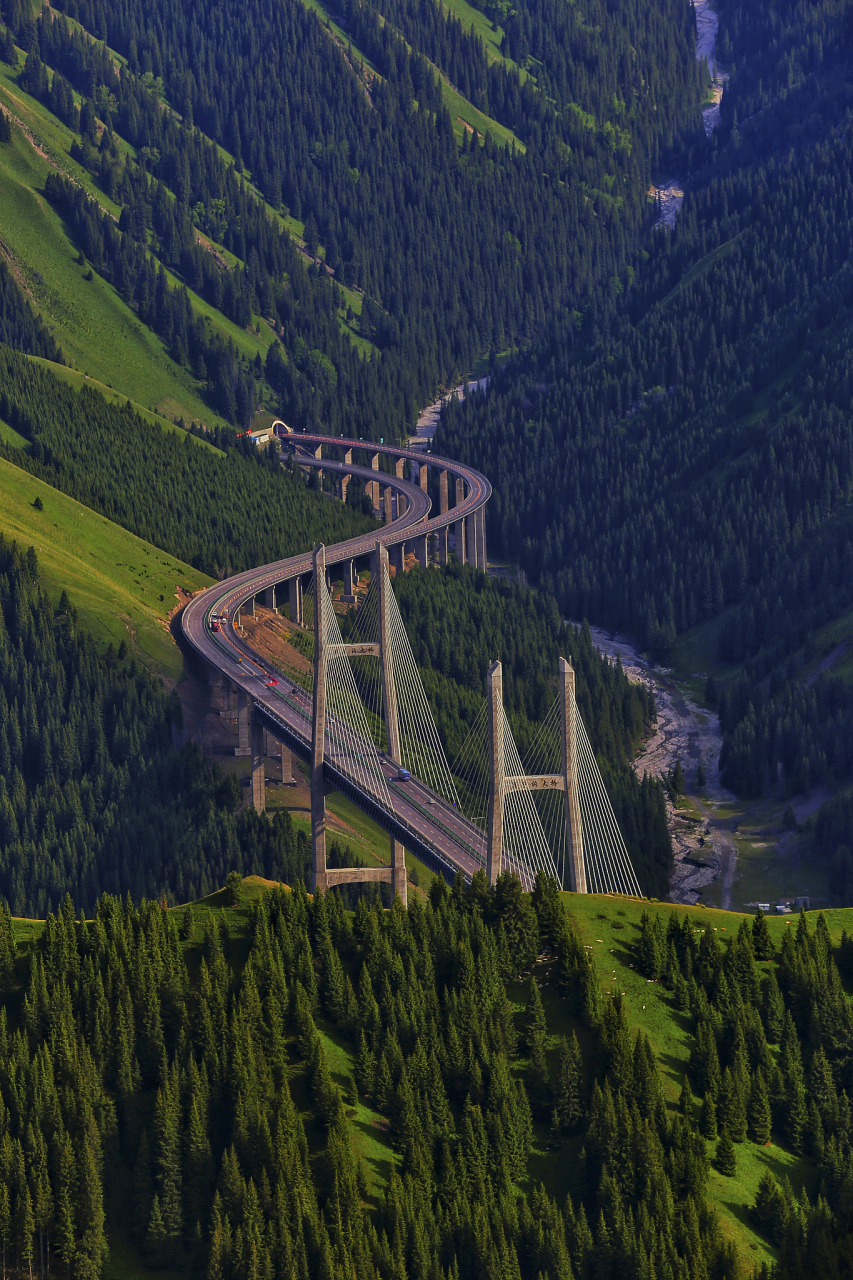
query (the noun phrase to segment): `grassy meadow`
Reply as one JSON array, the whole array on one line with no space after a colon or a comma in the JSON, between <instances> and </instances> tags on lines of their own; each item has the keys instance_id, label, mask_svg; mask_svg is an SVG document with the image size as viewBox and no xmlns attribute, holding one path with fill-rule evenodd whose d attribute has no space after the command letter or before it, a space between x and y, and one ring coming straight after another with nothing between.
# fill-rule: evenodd
<instances>
[{"instance_id":1,"label":"grassy meadow","mask_svg":"<svg viewBox=\"0 0 853 1280\"><path fill-rule=\"evenodd\" d=\"M183 659L168 630L167 617L178 602L177 588L191 593L211 583L208 577L0 458L0 532L25 546L34 545L38 557L43 585L54 600L66 589L79 613L81 624L101 641L119 644L123 638L141 661L152 670L175 680L183 673ZM32 505L37 496L42 500L43 510L39 512Z\"/></svg>"}]
</instances>

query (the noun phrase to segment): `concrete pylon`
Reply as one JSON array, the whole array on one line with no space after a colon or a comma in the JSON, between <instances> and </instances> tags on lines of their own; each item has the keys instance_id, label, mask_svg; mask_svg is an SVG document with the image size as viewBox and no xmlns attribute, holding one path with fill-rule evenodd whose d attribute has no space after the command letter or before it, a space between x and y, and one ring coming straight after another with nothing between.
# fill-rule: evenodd
<instances>
[{"instance_id":1,"label":"concrete pylon","mask_svg":"<svg viewBox=\"0 0 853 1280\"><path fill-rule=\"evenodd\" d=\"M383 488L383 500L384 520L386 524L391 524L394 518L393 513L393 492L390 485Z\"/></svg>"},{"instance_id":2,"label":"concrete pylon","mask_svg":"<svg viewBox=\"0 0 853 1280\"><path fill-rule=\"evenodd\" d=\"M478 568L487 573L486 537L485 520L485 505L480 506L475 514L477 530L477 558L476 563Z\"/></svg>"},{"instance_id":3,"label":"concrete pylon","mask_svg":"<svg viewBox=\"0 0 853 1280\"><path fill-rule=\"evenodd\" d=\"M353 559L343 561L343 588L341 598L342 602L350 604L354 603L356 598L354 589L356 580L355 569L355 563Z\"/></svg>"},{"instance_id":4,"label":"concrete pylon","mask_svg":"<svg viewBox=\"0 0 853 1280\"><path fill-rule=\"evenodd\" d=\"M420 464L419 469L419 484L422 491L426 492L428 487L428 468L427 464Z\"/></svg>"},{"instance_id":5,"label":"concrete pylon","mask_svg":"<svg viewBox=\"0 0 853 1280\"><path fill-rule=\"evenodd\" d=\"M293 624L302 626L304 622L303 611L303 595L301 578L298 576L290 579L288 584L289 588L290 620Z\"/></svg>"},{"instance_id":6,"label":"concrete pylon","mask_svg":"<svg viewBox=\"0 0 853 1280\"><path fill-rule=\"evenodd\" d=\"M274 585L265 590L263 594L263 602L265 606L273 611L276 611L276 586Z\"/></svg>"},{"instance_id":7,"label":"concrete pylon","mask_svg":"<svg viewBox=\"0 0 853 1280\"><path fill-rule=\"evenodd\" d=\"M238 687L237 692L237 710L238 744L234 751L235 757L246 757L250 755L250 724L252 704L248 695Z\"/></svg>"},{"instance_id":8,"label":"concrete pylon","mask_svg":"<svg viewBox=\"0 0 853 1280\"><path fill-rule=\"evenodd\" d=\"M380 673L388 753L393 761L400 763L399 724L392 656L389 609L391 586L388 570L388 550L377 541L374 552L373 565L378 591L378 630ZM403 906L407 906L407 881L404 845L392 836L390 840L392 872L392 890L395 896L399 896Z\"/></svg>"},{"instance_id":9,"label":"concrete pylon","mask_svg":"<svg viewBox=\"0 0 853 1280\"><path fill-rule=\"evenodd\" d=\"M444 526L437 530L439 566L445 568L448 562L448 526Z\"/></svg>"},{"instance_id":10,"label":"concrete pylon","mask_svg":"<svg viewBox=\"0 0 853 1280\"><path fill-rule=\"evenodd\" d=\"M439 472L439 500L440 514L446 514L449 510L448 485L448 472L444 469ZM448 559L448 525L438 530L438 547L439 563L442 568L446 567Z\"/></svg>"},{"instance_id":11,"label":"concrete pylon","mask_svg":"<svg viewBox=\"0 0 853 1280\"><path fill-rule=\"evenodd\" d=\"M503 733L502 668L500 661L494 661L489 668L487 674L488 739L489 763L489 794L487 828L487 877L490 884L494 885L502 869L503 833L504 749Z\"/></svg>"},{"instance_id":12,"label":"concrete pylon","mask_svg":"<svg viewBox=\"0 0 853 1280\"><path fill-rule=\"evenodd\" d=\"M562 734L562 764L567 845L567 860L571 891L579 893L587 893L584 857L582 823L578 791L575 673L571 662L559 657L559 679Z\"/></svg>"},{"instance_id":13,"label":"concrete pylon","mask_svg":"<svg viewBox=\"0 0 853 1280\"><path fill-rule=\"evenodd\" d=\"M314 646L315 651L312 717L312 750L310 779L312 838L312 893L319 889L325 891L327 887L325 800L324 779L326 700L326 666L324 613L323 604L326 586L325 546L318 543L313 554L315 617Z\"/></svg>"},{"instance_id":14,"label":"concrete pylon","mask_svg":"<svg viewBox=\"0 0 853 1280\"><path fill-rule=\"evenodd\" d=\"M367 487L374 510L378 509L380 504L380 500L379 496L380 488L378 481L369 481ZM371 469L377 473L379 470L379 454L375 453L371 455Z\"/></svg>"},{"instance_id":15,"label":"concrete pylon","mask_svg":"<svg viewBox=\"0 0 853 1280\"><path fill-rule=\"evenodd\" d=\"M318 445L314 451L314 457L318 460L322 459L323 453L323 445ZM318 468L316 472L320 484L322 485L323 476L324 472L322 468Z\"/></svg>"},{"instance_id":16,"label":"concrete pylon","mask_svg":"<svg viewBox=\"0 0 853 1280\"><path fill-rule=\"evenodd\" d=\"M455 545L456 556L459 562L463 564L467 563L465 537L465 521L463 517L454 523ZM464 501L464 480L460 477L455 478L455 505L457 509Z\"/></svg>"},{"instance_id":17,"label":"concrete pylon","mask_svg":"<svg viewBox=\"0 0 853 1280\"><path fill-rule=\"evenodd\" d=\"M251 722L251 784L252 800L255 810L259 815L265 811L265 768L264 759L265 733L263 727L253 716Z\"/></svg>"},{"instance_id":18,"label":"concrete pylon","mask_svg":"<svg viewBox=\"0 0 853 1280\"><path fill-rule=\"evenodd\" d=\"M402 575L405 569L405 542L401 542L392 546L389 551L390 564L395 568L395 574Z\"/></svg>"},{"instance_id":19,"label":"concrete pylon","mask_svg":"<svg viewBox=\"0 0 853 1280\"><path fill-rule=\"evenodd\" d=\"M466 554L467 562L475 567L479 567L478 543L477 534L477 512L475 511L465 517L465 534Z\"/></svg>"},{"instance_id":20,"label":"concrete pylon","mask_svg":"<svg viewBox=\"0 0 853 1280\"><path fill-rule=\"evenodd\" d=\"M428 544L427 535L425 534L417 538L415 545L416 553L419 566L424 569L428 569Z\"/></svg>"},{"instance_id":21,"label":"concrete pylon","mask_svg":"<svg viewBox=\"0 0 853 1280\"><path fill-rule=\"evenodd\" d=\"M398 491L397 496L397 517L398 519L405 515L405 514L408 509L408 501L406 495Z\"/></svg>"},{"instance_id":22,"label":"concrete pylon","mask_svg":"<svg viewBox=\"0 0 853 1280\"><path fill-rule=\"evenodd\" d=\"M342 503L346 503L347 490L351 477L345 473L340 479L340 499Z\"/></svg>"}]
</instances>

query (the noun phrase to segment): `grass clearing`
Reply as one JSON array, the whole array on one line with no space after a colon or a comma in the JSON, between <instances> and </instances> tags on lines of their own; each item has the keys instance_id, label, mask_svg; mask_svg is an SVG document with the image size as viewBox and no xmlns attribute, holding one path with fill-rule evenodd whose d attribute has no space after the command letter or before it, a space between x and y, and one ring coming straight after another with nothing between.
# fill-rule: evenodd
<instances>
[{"instance_id":1,"label":"grass clearing","mask_svg":"<svg viewBox=\"0 0 853 1280\"><path fill-rule=\"evenodd\" d=\"M177 601L177 587L190 593L210 584L211 579L0 458L0 532L37 552L43 584L54 602L65 588L79 613L80 623L100 641L119 644L123 638L148 669L177 680L183 675L183 659L168 630L167 618ZM43 510L39 513L32 504L37 495L42 500Z\"/></svg>"}]
</instances>

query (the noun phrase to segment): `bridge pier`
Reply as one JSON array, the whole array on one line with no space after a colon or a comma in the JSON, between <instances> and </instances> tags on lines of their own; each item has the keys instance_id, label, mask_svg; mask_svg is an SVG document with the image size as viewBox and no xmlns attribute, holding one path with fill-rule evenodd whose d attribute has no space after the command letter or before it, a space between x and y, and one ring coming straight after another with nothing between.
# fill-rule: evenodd
<instances>
[{"instance_id":1,"label":"bridge pier","mask_svg":"<svg viewBox=\"0 0 853 1280\"><path fill-rule=\"evenodd\" d=\"M578 893L587 893L583 843L583 836L578 786L576 705L575 688L575 674L572 664L561 656L559 662L559 679L562 738L562 764L567 845L567 859L571 891Z\"/></svg>"},{"instance_id":2,"label":"bridge pier","mask_svg":"<svg viewBox=\"0 0 853 1280\"><path fill-rule=\"evenodd\" d=\"M419 473L419 484L422 491L427 493L428 483L428 465L424 463L419 465L418 469Z\"/></svg>"},{"instance_id":3,"label":"bridge pier","mask_svg":"<svg viewBox=\"0 0 853 1280\"><path fill-rule=\"evenodd\" d=\"M276 611L276 586L274 585L265 590L263 593L263 602L265 606L274 612Z\"/></svg>"},{"instance_id":4,"label":"bridge pier","mask_svg":"<svg viewBox=\"0 0 853 1280\"><path fill-rule=\"evenodd\" d=\"M290 579L288 584L289 588L290 620L294 625L304 626L303 607L303 595L301 578L298 576Z\"/></svg>"},{"instance_id":5,"label":"bridge pier","mask_svg":"<svg viewBox=\"0 0 853 1280\"><path fill-rule=\"evenodd\" d=\"M415 549L419 566L424 569L428 569L428 541L426 533L417 538L415 544Z\"/></svg>"},{"instance_id":6,"label":"bridge pier","mask_svg":"<svg viewBox=\"0 0 853 1280\"><path fill-rule=\"evenodd\" d=\"M502 667L500 661L494 661L489 668L487 675L488 740L489 760L489 794L487 828L487 876L489 884L494 885L502 869L503 833L504 752L503 733L502 682Z\"/></svg>"},{"instance_id":7,"label":"bridge pier","mask_svg":"<svg viewBox=\"0 0 853 1280\"><path fill-rule=\"evenodd\" d=\"M407 497L402 493L398 492L396 496L397 498L397 517L398 519L405 515L408 508L408 504Z\"/></svg>"},{"instance_id":8,"label":"bridge pier","mask_svg":"<svg viewBox=\"0 0 853 1280\"><path fill-rule=\"evenodd\" d=\"M383 502L384 520L387 525L393 522L393 492L390 486L386 486L383 490Z\"/></svg>"},{"instance_id":9,"label":"bridge pier","mask_svg":"<svg viewBox=\"0 0 853 1280\"><path fill-rule=\"evenodd\" d=\"M475 514L477 525L477 567L485 573L487 569L486 540L485 519L485 505L480 506Z\"/></svg>"},{"instance_id":10,"label":"bridge pier","mask_svg":"<svg viewBox=\"0 0 853 1280\"><path fill-rule=\"evenodd\" d=\"M314 548L313 561L315 612L314 647L315 651L312 717L312 748L310 777L312 860L311 886L312 892L327 890L325 789L324 771L326 703L326 674L325 633L323 599L326 582L325 547L320 543Z\"/></svg>"},{"instance_id":11,"label":"bridge pier","mask_svg":"<svg viewBox=\"0 0 853 1280\"><path fill-rule=\"evenodd\" d=\"M446 568L448 561L448 527L444 526L439 529L437 534L439 563L441 568Z\"/></svg>"},{"instance_id":12,"label":"bridge pier","mask_svg":"<svg viewBox=\"0 0 853 1280\"><path fill-rule=\"evenodd\" d=\"M465 517L465 544L466 548L467 562L474 565L474 567L479 567L479 562L477 536L477 513L473 512Z\"/></svg>"},{"instance_id":13,"label":"bridge pier","mask_svg":"<svg viewBox=\"0 0 853 1280\"><path fill-rule=\"evenodd\" d=\"M243 690L238 687L237 692L237 710L238 744L234 751L235 757L245 757L250 755L250 726L252 707L251 699Z\"/></svg>"},{"instance_id":14,"label":"bridge pier","mask_svg":"<svg viewBox=\"0 0 853 1280\"><path fill-rule=\"evenodd\" d=\"M351 477L348 475L342 475L340 479L340 499L342 503L346 503L346 498L347 490Z\"/></svg>"},{"instance_id":15,"label":"bridge pier","mask_svg":"<svg viewBox=\"0 0 853 1280\"><path fill-rule=\"evenodd\" d=\"M251 784L252 802L256 812L261 815L265 809L265 766L264 761L265 731L257 719L251 718Z\"/></svg>"},{"instance_id":16,"label":"bridge pier","mask_svg":"<svg viewBox=\"0 0 853 1280\"><path fill-rule=\"evenodd\" d=\"M378 591L378 634L381 683L388 753L393 761L400 763L400 746L396 686L393 669L393 660L391 642L389 600L391 587L388 569L389 557L387 549L377 541L373 559ZM403 906L407 906L407 882L404 846L393 835L390 839L391 859L391 881L393 894L400 897Z\"/></svg>"},{"instance_id":17,"label":"bridge pier","mask_svg":"<svg viewBox=\"0 0 853 1280\"><path fill-rule=\"evenodd\" d=\"M378 481L370 481L367 486L371 499L374 510L378 510L380 503L380 486ZM371 469L377 473L379 470L379 453L372 453L370 463Z\"/></svg>"},{"instance_id":18,"label":"bridge pier","mask_svg":"<svg viewBox=\"0 0 853 1280\"><path fill-rule=\"evenodd\" d=\"M343 562L343 588L341 599L344 603L352 604L355 603L356 598L354 589L356 580L354 560L350 559Z\"/></svg>"},{"instance_id":19,"label":"bridge pier","mask_svg":"<svg viewBox=\"0 0 853 1280\"><path fill-rule=\"evenodd\" d=\"M454 523L455 545L456 557L461 564L466 564L465 521L463 517ZM460 476L455 478L455 505L457 509L464 501L464 482Z\"/></svg>"},{"instance_id":20,"label":"bridge pier","mask_svg":"<svg viewBox=\"0 0 853 1280\"><path fill-rule=\"evenodd\" d=\"M314 457L319 460L322 459L323 454L322 449L323 449L322 445L318 445L314 451ZM317 468L316 472L321 488L324 473L322 468Z\"/></svg>"},{"instance_id":21,"label":"bridge pier","mask_svg":"<svg viewBox=\"0 0 853 1280\"><path fill-rule=\"evenodd\" d=\"M401 577L405 569L405 542L401 542L389 548L389 557L391 566L395 569L395 574Z\"/></svg>"}]
</instances>

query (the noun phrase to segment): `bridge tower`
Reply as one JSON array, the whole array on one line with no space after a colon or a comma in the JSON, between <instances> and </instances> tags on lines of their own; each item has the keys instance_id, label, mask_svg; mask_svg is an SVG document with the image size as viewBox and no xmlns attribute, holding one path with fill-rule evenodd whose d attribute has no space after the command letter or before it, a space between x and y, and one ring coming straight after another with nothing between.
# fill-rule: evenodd
<instances>
[{"instance_id":1,"label":"bridge tower","mask_svg":"<svg viewBox=\"0 0 853 1280\"><path fill-rule=\"evenodd\" d=\"M373 560L373 567L377 583L379 663L388 753L394 762L400 763L399 723L390 630L390 600L391 584L388 570L389 560L387 549L377 540ZM400 898L403 905L407 905L407 882L404 845L392 836L391 840L392 884L394 891Z\"/></svg>"},{"instance_id":2,"label":"bridge tower","mask_svg":"<svg viewBox=\"0 0 853 1280\"><path fill-rule=\"evenodd\" d=\"M318 543L313 553L314 610L315 614L314 643L314 678L312 716L312 750L310 775L312 850L312 891L327 889L325 796L324 787L325 734L326 724L326 672L325 629L323 613L323 599L326 589L325 547Z\"/></svg>"},{"instance_id":3,"label":"bridge tower","mask_svg":"<svg viewBox=\"0 0 853 1280\"><path fill-rule=\"evenodd\" d=\"M504 853L504 804L507 796L516 791L563 790L567 846L567 860L571 891L579 893L587 893L583 846L583 830L578 790L578 764L575 687L575 675L571 662L561 657L559 675L561 735L561 772L557 774L523 775L506 773L505 726L502 693L502 667L499 661L492 663L487 674L488 751L489 755L489 794L487 824L487 876L490 884L494 884L501 873Z\"/></svg>"},{"instance_id":4,"label":"bridge tower","mask_svg":"<svg viewBox=\"0 0 853 1280\"><path fill-rule=\"evenodd\" d=\"M326 580L325 547L319 543L313 554L314 600L314 674L310 786L311 790L312 856L311 888L324 891L337 883L390 882L393 895L399 896L403 905L407 905L407 880L403 845L391 836L392 865L388 867L328 868L326 858L325 773L327 716L327 666L330 652L327 634L327 610L330 606ZM343 653L349 656L379 656L387 735L391 759L399 759L399 730L390 638L388 555L386 549L377 543L374 561L379 587L379 643L351 644L333 644L332 656Z\"/></svg>"}]
</instances>

